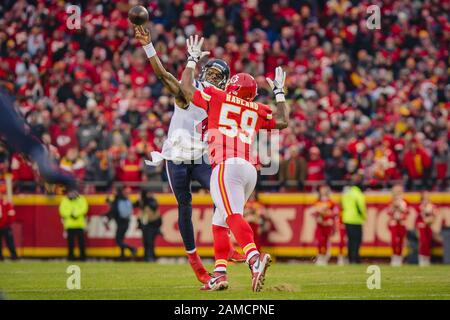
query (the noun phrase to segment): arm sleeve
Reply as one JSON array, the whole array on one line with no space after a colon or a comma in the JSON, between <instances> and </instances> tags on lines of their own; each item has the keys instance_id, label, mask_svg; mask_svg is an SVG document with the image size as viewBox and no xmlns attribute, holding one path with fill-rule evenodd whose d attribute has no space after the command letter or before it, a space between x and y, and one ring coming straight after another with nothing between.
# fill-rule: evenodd
<instances>
[{"instance_id":1,"label":"arm sleeve","mask_svg":"<svg viewBox=\"0 0 450 320\"><path fill-rule=\"evenodd\" d=\"M195 91L192 99L192 103L198 107L203 108L201 109L207 110L210 101L213 88L209 87L202 90L197 90Z\"/></svg>"},{"instance_id":2,"label":"arm sleeve","mask_svg":"<svg viewBox=\"0 0 450 320\"><path fill-rule=\"evenodd\" d=\"M276 126L276 122L274 118L273 120L273 115L272 110L268 105L260 104L258 104L260 108L259 115L262 119L262 123L261 128L270 130L275 128Z\"/></svg>"},{"instance_id":3,"label":"arm sleeve","mask_svg":"<svg viewBox=\"0 0 450 320\"><path fill-rule=\"evenodd\" d=\"M269 130L275 129L276 125L276 121L273 119L266 119L264 120L263 121L262 126L261 128Z\"/></svg>"}]
</instances>

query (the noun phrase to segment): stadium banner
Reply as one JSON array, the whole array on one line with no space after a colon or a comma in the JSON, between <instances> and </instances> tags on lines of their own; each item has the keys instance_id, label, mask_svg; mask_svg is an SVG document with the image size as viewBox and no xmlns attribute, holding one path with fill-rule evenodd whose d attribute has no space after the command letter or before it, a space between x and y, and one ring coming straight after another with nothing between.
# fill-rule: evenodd
<instances>
[{"instance_id":1,"label":"stadium banner","mask_svg":"<svg viewBox=\"0 0 450 320\"><path fill-rule=\"evenodd\" d=\"M288 257L313 257L316 253L314 208L313 204L317 199L317 195L302 193L260 193L260 200L266 207L266 213L268 220L268 231L261 235L261 243L264 250L277 256ZM66 244L65 235L58 211L61 196L15 195L14 200L18 220L12 225L19 254L26 257L58 257L66 255ZM367 219L363 229L364 234L361 255L367 257L386 257L391 255L387 208L391 199L389 193L365 193L368 209ZM113 257L118 256L119 250L115 244L115 222L106 223L103 215L109 210L106 201L107 195L86 195L90 206L86 231L88 256ZM154 194L159 203L163 221L161 229L161 233L156 242L156 253L160 256L184 256L184 251L177 224L177 204L172 194ZM200 255L213 257L211 225L211 220L213 209L211 198L208 194L195 194L193 198L193 219ZM431 193L431 200L437 207L438 217L432 227L434 232L434 254L441 255L440 234L441 227L450 225L450 193ZM413 231L420 197L419 193L407 193L404 198L410 205L410 212L407 223L408 229ZM139 246L139 253L143 254L141 232L138 228L136 218L133 217L125 240L133 245ZM331 255L337 255L339 236L337 231L332 238ZM333 194L333 200L339 203L339 194ZM137 195L132 195L132 201L136 200Z\"/></svg>"}]
</instances>

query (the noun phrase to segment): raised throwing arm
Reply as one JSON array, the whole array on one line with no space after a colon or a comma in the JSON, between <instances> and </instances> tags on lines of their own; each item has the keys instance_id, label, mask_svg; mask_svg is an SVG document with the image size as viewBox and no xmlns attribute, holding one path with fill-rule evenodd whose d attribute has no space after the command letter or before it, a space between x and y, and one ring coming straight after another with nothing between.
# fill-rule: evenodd
<instances>
[{"instance_id":1,"label":"raised throwing arm","mask_svg":"<svg viewBox=\"0 0 450 320\"><path fill-rule=\"evenodd\" d=\"M150 33L147 29L142 26L134 25L135 37L141 44L154 71L158 79L162 82L164 86L170 93L174 95L178 106L184 108L188 106L189 100L186 100L181 89L181 85L177 78L165 69L160 60L152 43Z\"/></svg>"}]
</instances>

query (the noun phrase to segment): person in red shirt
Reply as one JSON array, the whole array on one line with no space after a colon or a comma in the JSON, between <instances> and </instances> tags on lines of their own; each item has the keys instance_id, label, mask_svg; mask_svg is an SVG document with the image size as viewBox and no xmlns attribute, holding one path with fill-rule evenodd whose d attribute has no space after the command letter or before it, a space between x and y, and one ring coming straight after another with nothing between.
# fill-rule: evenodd
<instances>
[{"instance_id":1,"label":"person in red shirt","mask_svg":"<svg viewBox=\"0 0 450 320\"><path fill-rule=\"evenodd\" d=\"M319 198L314 207L315 211L314 216L316 220L316 230L315 234L317 243L318 251L316 262L316 264L322 266L327 265L330 257L329 253L330 239L335 229L335 225L338 214L338 209L335 203L330 199L331 192L330 187L324 185L319 188Z\"/></svg>"},{"instance_id":2,"label":"person in red shirt","mask_svg":"<svg viewBox=\"0 0 450 320\"><path fill-rule=\"evenodd\" d=\"M142 182L142 160L137 156L136 149L132 147L128 151L126 158L120 162L120 167L118 170L118 180L122 182Z\"/></svg>"},{"instance_id":3,"label":"person in red shirt","mask_svg":"<svg viewBox=\"0 0 450 320\"><path fill-rule=\"evenodd\" d=\"M436 219L436 210L434 205L430 201L428 192L423 192L421 196L421 202L419 208L418 215L416 221L416 226L418 230L419 234L419 266L429 266L430 264L432 242L432 238L433 232L431 226Z\"/></svg>"},{"instance_id":4,"label":"person in red shirt","mask_svg":"<svg viewBox=\"0 0 450 320\"><path fill-rule=\"evenodd\" d=\"M391 245L392 249L391 264L393 266L401 266L403 261L402 251L406 234L406 227L405 225L408 214L408 205L404 199L403 201L403 187L400 185L395 185L392 189L392 202L388 210L389 220L389 228L391 235Z\"/></svg>"},{"instance_id":5,"label":"person in red shirt","mask_svg":"<svg viewBox=\"0 0 450 320\"><path fill-rule=\"evenodd\" d=\"M319 148L313 146L309 151L309 158L307 162L307 169L306 182L313 183L317 183L321 181L325 180L325 176L324 172L325 166L325 161L321 157ZM314 185L308 185L305 189L310 191Z\"/></svg>"},{"instance_id":6,"label":"person in red shirt","mask_svg":"<svg viewBox=\"0 0 450 320\"><path fill-rule=\"evenodd\" d=\"M409 148L405 151L403 159L403 165L407 173L408 177L407 189L415 189L418 187L413 183L419 181L417 180L422 180L420 184L425 190L428 186L428 178L430 173L430 169L432 164L431 158L424 148L420 146L416 140L413 140L411 143Z\"/></svg>"},{"instance_id":7,"label":"person in red shirt","mask_svg":"<svg viewBox=\"0 0 450 320\"><path fill-rule=\"evenodd\" d=\"M59 152L61 156L65 156L68 150L72 147L77 147L78 144L77 135L76 136L77 131L75 126L73 122L73 116L69 113L65 113L60 121L51 125L50 129L50 133L52 138L52 143L57 147Z\"/></svg>"},{"instance_id":8,"label":"person in red shirt","mask_svg":"<svg viewBox=\"0 0 450 320\"><path fill-rule=\"evenodd\" d=\"M4 259L3 255L3 251L2 247L3 237L6 241L6 244L10 252L11 259L16 260L18 257L16 251L13 235L11 227L12 224L15 220L15 213L13 205L4 199L4 195L0 193L0 260Z\"/></svg>"},{"instance_id":9,"label":"person in red shirt","mask_svg":"<svg viewBox=\"0 0 450 320\"><path fill-rule=\"evenodd\" d=\"M228 288L228 281L226 271L226 261L230 248L228 233L228 227L243 250L252 273L252 290L257 293L263 286L266 270L271 261L270 255L260 252L256 247L252 230L243 217L244 207L256 184L257 174L254 164L255 160L250 158L250 147L259 129L282 129L288 127L288 114L284 94L284 84L286 75L281 67L276 68L275 80L267 78L269 84L274 92L277 103L277 108L274 114L269 106L253 101L257 93L257 85L255 79L248 74L240 73L233 76L229 81L224 91L211 86L199 91L193 85L195 68L198 61L210 53L200 51L204 40L196 36L186 40L189 54L188 63L182 75L181 88L185 97L195 105L205 110L208 116L208 136L209 158L212 166L211 185L211 195L217 208L213 216L213 232L216 263L213 278L201 288L205 290L222 290Z\"/></svg>"},{"instance_id":10,"label":"person in red shirt","mask_svg":"<svg viewBox=\"0 0 450 320\"><path fill-rule=\"evenodd\" d=\"M18 188L22 191L31 191L31 192L35 191L35 187L34 183L36 180L35 172L34 172L32 164L21 154L15 153L12 158L11 163L11 172L13 175L13 180L18 183Z\"/></svg>"}]
</instances>

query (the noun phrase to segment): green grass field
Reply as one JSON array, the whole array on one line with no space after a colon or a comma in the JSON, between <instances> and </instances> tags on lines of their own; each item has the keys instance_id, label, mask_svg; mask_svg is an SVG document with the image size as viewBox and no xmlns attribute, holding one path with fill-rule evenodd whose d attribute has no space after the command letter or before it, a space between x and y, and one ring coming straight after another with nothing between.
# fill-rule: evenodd
<instances>
[{"instance_id":1,"label":"green grass field","mask_svg":"<svg viewBox=\"0 0 450 320\"><path fill-rule=\"evenodd\" d=\"M66 273L66 268L72 263L64 262L21 261L0 263L0 289L6 299L199 299L203 300L208 299L450 299L450 266L438 265L427 268L420 268L416 266L406 266L395 268L381 264L381 289L369 290L365 284L370 275L366 273L367 265L353 266L338 266L318 267L311 264L290 264L276 263L269 268L264 289L261 293L252 293L250 287L250 273L246 265L230 265L229 270L230 287L227 291L217 292L200 292L199 285L187 264L176 264L170 265L129 262L97 262L77 263L81 269L81 290L67 290L66 281L70 275Z\"/></svg>"}]
</instances>

